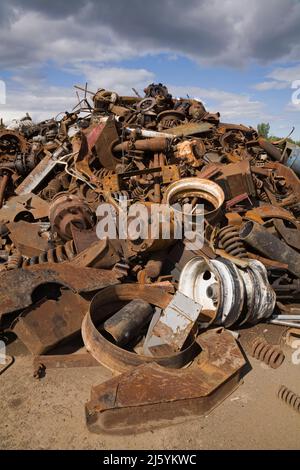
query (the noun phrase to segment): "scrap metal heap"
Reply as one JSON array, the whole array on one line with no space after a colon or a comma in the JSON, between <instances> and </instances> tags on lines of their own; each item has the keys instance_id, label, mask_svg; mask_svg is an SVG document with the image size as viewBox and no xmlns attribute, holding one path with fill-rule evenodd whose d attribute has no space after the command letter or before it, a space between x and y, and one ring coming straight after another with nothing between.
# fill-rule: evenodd
<instances>
[{"instance_id":1,"label":"scrap metal heap","mask_svg":"<svg viewBox=\"0 0 300 470\"><path fill-rule=\"evenodd\" d=\"M102 89L93 94L84 88L84 97L71 113L66 112L60 120L52 119L36 124L27 116L9 128L0 126L0 323L2 331L12 331L35 356L34 362L39 371L51 364L103 365L118 375L92 389L91 399L86 405L87 423L92 431L104 430L118 432L154 427L159 424L205 413L231 393L238 384L244 370L245 360L241 350L275 368L280 366L285 358L279 340L290 326L289 336L298 332L300 315L300 252L299 219L300 213L299 148L283 141L274 144L260 137L254 128L221 122L219 113L210 114L200 101L188 98L174 98L161 83L148 85L143 96L120 96L114 92ZM122 214L124 201L131 207L138 201L148 213L155 207L175 207L184 214L187 206L193 221L200 203L204 209L203 242L201 247L192 248L171 229L169 237L126 238L120 235L120 226L116 223L116 237L99 238L97 229L103 208L110 204L115 214ZM44 355L67 341L73 341L81 334L88 354ZM158 223L161 234L164 224L163 217ZM272 333L270 342L265 332Z\"/></svg>"}]
</instances>

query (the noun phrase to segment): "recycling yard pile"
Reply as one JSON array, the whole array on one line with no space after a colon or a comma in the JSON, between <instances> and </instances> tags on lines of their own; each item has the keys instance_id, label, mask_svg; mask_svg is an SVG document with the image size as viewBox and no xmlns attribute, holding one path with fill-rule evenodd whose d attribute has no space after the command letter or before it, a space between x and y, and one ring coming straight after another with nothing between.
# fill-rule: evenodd
<instances>
[{"instance_id":1,"label":"recycling yard pile","mask_svg":"<svg viewBox=\"0 0 300 470\"><path fill-rule=\"evenodd\" d=\"M15 335L33 355L34 374L40 380L50 367L105 367L114 373L110 379L92 386L90 399L85 405L87 426L93 432L134 432L205 414L222 401L239 385L246 370L246 357L250 356L275 369L280 367L295 341L300 338L300 148L284 140L272 143L261 137L253 127L222 122L219 114L210 114L200 101L188 98L173 98L163 84L150 84L144 91L144 96L119 96L116 92L100 89L95 93L82 88L83 97L71 113L36 124L28 115L10 126L0 125L0 338L8 333ZM278 382L278 397L300 412L300 390L292 390ZM69 344L78 344L78 352L58 354L59 348ZM13 365L13 358L6 356L0 375Z\"/></svg>"}]
</instances>

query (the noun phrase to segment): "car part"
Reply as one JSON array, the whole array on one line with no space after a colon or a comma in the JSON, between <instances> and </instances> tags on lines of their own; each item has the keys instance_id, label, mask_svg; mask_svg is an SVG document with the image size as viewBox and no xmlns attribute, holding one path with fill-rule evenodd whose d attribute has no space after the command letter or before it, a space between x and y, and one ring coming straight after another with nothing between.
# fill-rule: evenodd
<instances>
[{"instance_id":1,"label":"car part","mask_svg":"<svg viewBox=\"0 0 300 470\"><path fill-rule=\"evenodd\" d=\"M270 317L274 309L276 298L274 291L269 284L265 267L258 261L249 261L247 268L243 269L239 268L234 264L228 260L220 258L213 260L206 260L200 257L195 257L186 264L181 273L178 286L178 290L203 305L201 315L206 318L206 322L230 327L236 323L242 324L247 323L255 323L263 319ZM203 321L201 317L199 321Z\"/></svg>"},{"instance_id":2,"label":"car part","mask_svg":"<svg viewBox=\"0 0 300 470\"><path fill-rule=\"evenodd\" d=\"M282 385L279 389L278 392L277 396L288 405L290 406L296 411L300 413L300 396L293 392L285 386Z\"/></svg>"}]
</instances>

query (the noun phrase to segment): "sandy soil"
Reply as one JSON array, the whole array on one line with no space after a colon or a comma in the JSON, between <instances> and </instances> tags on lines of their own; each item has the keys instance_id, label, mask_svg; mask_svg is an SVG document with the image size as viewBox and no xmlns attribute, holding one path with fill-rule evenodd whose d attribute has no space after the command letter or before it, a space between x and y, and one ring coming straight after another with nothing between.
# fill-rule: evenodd
<instances>
[{"instance_id":1,"label":"sandy soil","mask_svg":"<svg viewBox=\"0 0 300 470\"><path fill-rule=\"evenodd\" d=\"M86 429L84 410L84 404L89 398L91 386L110 377L110 373L101 367L73 369L48 369L45 377L40 380L33 378L32 358L17 341L10 345L8 352L17 356L14 364L0 376L1 407L0 412L0 449L183 449L300 449L300 415L283 403L275 396L280 385L284 384L296 392L300 393L300 365L296 366L291 363L291 349L287 354L287 359L279 369L273 370L255 360L251 360L252 370L244 377L243 384L224 402L206 417L189 420L184 423L153 431L131 435L121 436L92 434Z\"/></svg>"}]
</instances>

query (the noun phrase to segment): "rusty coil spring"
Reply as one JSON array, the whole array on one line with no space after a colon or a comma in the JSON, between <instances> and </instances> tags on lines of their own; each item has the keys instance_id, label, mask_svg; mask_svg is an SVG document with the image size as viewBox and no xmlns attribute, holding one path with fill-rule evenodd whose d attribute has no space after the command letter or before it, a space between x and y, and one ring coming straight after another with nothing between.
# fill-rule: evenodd
<instances>
[{"instance_id":1,"label":"rusty coil spring","mask_svg":"<svg viewBox=\"0 0 300 470\"><path fill-rule=\"evenodd\" d=\"M281 366L285 358L283 351L278 347L267 342L264 338L258 337L253 342L251 346L251 350L250 352L251 356L263 362L272 368L276 369Z\"/></svg>"},{"instance_id":2,"label":"rusty coil spring","mask_svg":"<svg viewBox=\"0 0 300 470\"><path fill-rule=\"evenodd\" d=\"M20 267L23 259L22 256L18 250L15 250L9 257L7 262L6 269L9 270L16 269Z\"/></svg>"},{"instance_id":3,"label":"rusty coil spring","mask_svg":"<svg viewBox=\"0 0 300 470\"><path fill-rule=\"evenodd\" d=\"M282 385L279 389L277 396L288 405L290 406L296 411L300 413L300 396L296 394L286 387Z\"/></svg>"},{"instance_id":4,"label":"rusty coil spring","mask_svg":"<svg viewBox=\"0 0 300 470\"><path fill-rule=\"evenodd\" d=\"M107 176L110 176L116 173L112 170L106 169L107 168L102 168L94 172L94 175L100 180Z\"/></svg>"},{"instance_id":5,"label":"rusty coil spring","mask_svg":"<svg viewBox=\"0 0 300 470\"><path fill-rule=\"evenodd\" d=\"M147 190L146 190L140 186L137 186L131 191L131 195L133 199L138 199L145 196L145 192L147 192Z\"/></svg>"},{"instance_id":6,"label":"rusty coil spring","mask_svg":"<svg viewBox=\"0 0 300 470\"><path fill-rule=\"evenodd\" d=\"M52 200L55 195L61 190L62 186L59 178L53 178L49 183L41 192L41 197L47 200Z\"/></svg>"},{"instance_id":7,"label":"rusty coil spring","mask_svg":"<svg viewBox=\"0 0 300 470\"><path fill-rule=\"evenodd\" d=\"M262 201L268 203L270 202L269 198L265 191L261 191L259 195L259 197L261 200Z\"/></svg>"},{"instance_id":8,"label":"rusty coil spring","mask_svg":"<svg viewBox=\"0 0 300 470\"><path fill-rule=\"evenodd\" d=\"M247 258L247 252L244 246L244 244L239 235L239 230L236 226L232 225L228 225L220 230L218 234L218 244L219 248L225 250L229 254L241 258Z\"/></svg>"},{"instance_id":9,"label":"rusty coil spring","mask_svg":"<svg viewBox=\"0 0 300 470\"><path fill-rule=\"evenodd\" d=\"M32 257L27 259L23 259L22 267L25 267L38 264L49 263L59 263L73 259L77 254L73 240L68 240L64 245L60 245L53 249L51 249L37 256Z\"/></svg>"},{"instance_id":10,"label":"rusty coil spring","mask_svg":"<svg viewBox=\"0 0 300 470\"><path fill-rule=\"evenodd\" d=\"M130 198L131 197L129 192L125 190L121 190L119 191L115 191L111 193L111 196L116 200L125 200L125 199L129 200Z\"/></svg>"}]
</instances>

